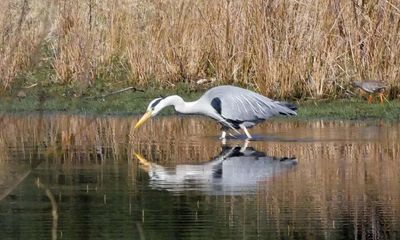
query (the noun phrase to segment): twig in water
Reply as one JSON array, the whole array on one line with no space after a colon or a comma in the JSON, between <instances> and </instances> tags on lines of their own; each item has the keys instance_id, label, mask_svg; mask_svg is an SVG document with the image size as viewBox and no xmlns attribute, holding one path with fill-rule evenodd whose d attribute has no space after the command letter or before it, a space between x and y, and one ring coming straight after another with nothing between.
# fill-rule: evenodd
<instances>
[{"instance_id":1,"label":"twig in water","mask_svg":"<svg viewBox=\"0 0 400 240\"><path fill-rule=\"evenodd\" d=\"M50 189L45 185L41 182L39 178L37 178L36 182L36 186L44 191L46 195L49 199L51 204L52 209L51 214L52 212L52 220L53 218L52 225L52 240L56 240L57 238L58 220L59 215L58 214L58 206L54 196Z\"/></svg>"}]
</instances>

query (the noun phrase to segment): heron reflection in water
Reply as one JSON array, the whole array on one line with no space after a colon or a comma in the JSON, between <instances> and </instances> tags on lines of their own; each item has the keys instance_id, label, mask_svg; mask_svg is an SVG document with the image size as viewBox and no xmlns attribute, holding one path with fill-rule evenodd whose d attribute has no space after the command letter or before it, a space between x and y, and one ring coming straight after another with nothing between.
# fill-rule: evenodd
<instances>
[{"instance_id":1,"label":"heron reflection in water","mask_svg":"<svg viewBox=\"0 0 400 240\"><path fill-rule=\"evenodd\" d=\"M268 156L263 152L258 151L250 147L236 147L224 146L219 155L215 157L209 162L201 164L180 164L173 168L165 167L148 161L139 154L134 153L140 162L141 166L148 174L150 178L150 186L154 188L167 190L172 192L195 191L201 192L213 195L230 195L251 193L256 191L259 182L264 181L290 170L298 163L296 157L280 157Z\"/></svg>"}]
</instances>

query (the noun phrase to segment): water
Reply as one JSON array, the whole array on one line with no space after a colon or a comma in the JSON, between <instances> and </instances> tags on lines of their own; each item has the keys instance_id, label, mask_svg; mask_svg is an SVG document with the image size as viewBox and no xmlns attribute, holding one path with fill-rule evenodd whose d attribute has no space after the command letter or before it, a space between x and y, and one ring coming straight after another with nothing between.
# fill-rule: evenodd
<instances>
[{"instance_id":1,"label":"water","mask_svg":"<svg viewBox=\"0 0 400 240\"><path fill-rule=\"evenodd\" d=\"M0 239L291 239L400 239L400 124L384 122L316 121L307 122L285 121L268 122L252 130L258 140L247 143L242 139L230 139L224 147L218 139L219 130L216 124L206 118L180 117L160 118L146 124L137 133L132 130L135 119L124 117L111 117L103 118L62 115L10 115L1 117L0 144Z\"/></svg>"}]
</instances>

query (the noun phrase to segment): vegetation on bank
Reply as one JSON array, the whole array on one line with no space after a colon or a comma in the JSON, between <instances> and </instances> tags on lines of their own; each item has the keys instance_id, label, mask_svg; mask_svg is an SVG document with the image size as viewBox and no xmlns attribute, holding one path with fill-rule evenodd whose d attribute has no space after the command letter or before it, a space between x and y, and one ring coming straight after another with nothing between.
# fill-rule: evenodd
<instances>
[{"instance_id":1,"label":"vegetation on bank","mask_svg":"<svg viewBox=\"0 0 400 240\"><path fill-rule=\"evenodd\" d=\"M379 79L391 86L390 98L395 98L399 95L400 37L400 5L395 1L368 2L364 1L317 0L295 1L269 1L259 0L241 1L189 0L185 1L173 0L162 1L144 0L99 1L95 0L75 1L61 0L57 1L47 0L30 1L26 0L2 0L0 6L0 94L9 96L13 90L34 85L70 89L74 96L80 97L91 91L114 89L130 86L173 89L181 83L189 84L203 78L216 79L215 84L233 84L249 87L272 98L313 99L333 99L346 97L346 89L352 80Z\"/></svg>"},{"instance_id":2,"label":"vegetation on bank","mask_svg":"<svg viewBox=\"0 0 400 240\"><path fill-rule=\"evenodd\" d=\"M155 88L147 89L143 91L128 90L117 94L106 96L112 91L104 93L95 93L79 97L67 96L64 91L59 91L59 89L35 89L25 90L25 97L0 97L0 112L65 112L78 114L135 115L144 113L149 102L156 97L177 94L181 96L187 101L194 100L201 96L205 90L194 90L184 84L176 90L163 90ZM333 100L317 101L312 100L295 102L299 106L297 119L303 120L320 118L331 119L361 120L366 119L400 120L400 101L396 100L385 102L382 106L376 97L374 104L370 104L362 97L354 97L350 98ZM169 108L161 113L167 115L173 113L173 108Z\"/></svg>"}]
</instances>

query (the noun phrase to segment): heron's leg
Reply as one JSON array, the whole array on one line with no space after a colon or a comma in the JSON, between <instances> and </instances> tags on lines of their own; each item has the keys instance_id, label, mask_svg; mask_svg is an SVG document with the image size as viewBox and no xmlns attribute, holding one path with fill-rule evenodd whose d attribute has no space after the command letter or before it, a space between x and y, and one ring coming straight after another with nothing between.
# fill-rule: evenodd
<instances>
[{"instance_id":1,"label":"heron's leg","mask_svg":"<svg viewBox=\"0 0 400 240\"><path fill-rule=\"evenodd\" d=\"M222 133L219 139L221 140L222 145L225 145L226 143L226 131L224 130L222 130Z\"/></svg>"},{"instance_id":2,"label":"heron's leg","mask_svg":"<svg viewBox=\"0 0 400 240\"><path fill-rule=\"evenodd\" d=\"M234 138L238 138L236 136L229 132L228 134L232 137Z\"/></svg>"},{"instance_id":3,"label":"heron's leg","mask_svg":"<svg viewBox=\"0 0 400 240\"><path fill-rule=\"evenodd\" d=\"M249 139L246 139L244 145L241 147L240 152L244 152L248 147L249 141Z\"/></svg>"},{"instance_id":4,"label":"heron's leg","mask_svg":"<svg viewBox=\"0 0 400 240\"><path fill-rule=\"evenodd\" d=\"M232 138L237 138L237 137L225 129L223 127L221 130L221 135L219 139L224 140L222 139L226 139L226 135L229 134L229 136L234 137Z\"/></svg>"},{"instance_id":5,"label":"heron's leg","mask_svg":"<svg viewBox=\"0 0 400 240\"><path fill-rule=\"evenodd\" d=\"M221 134L220 139L226 139L226 131L223 130Z\"/></svg>"},{"instance_id":6,"label":"heron's leg","mask_svg":"<svg viewBox=\"0 0 400 240\"><path fill-rule=\"evenodd\" d=\"M245 126L242 124L239 125L242 130L243 128L243 130L245 133L247 137L247 139L252 139L252 137Z\"/></svg>"},{"instance_id":7,"label":"heron's leg","mask_svg":"<svg viewBox=\"0 0 400 240\"><path fill-rule=\"evenodd\" d=\"M226 138L222 138L224 139L221 139L221 143L222 145L226 145Z\"/></svg>"},{"instance_id":8,"label":"heron's leg","mask_svg":"<svg viewBox=\"0 0 400 240\"><path fill-rule=\"evenodd\" d=\"M380 103L383 104L383 92L381 91L380 93L379 91Z\"/></svg>"},{"instance_id":9,"label":"heron's leg","mask_svg":"<svg viewBox=\"0 0 400 240\"><path fill-rule=\"evenodd\" d=\"M372 98L371 94L369 94L368 99L368 104L371 104L372 102Z\"/></svg>"}]
</instances>

